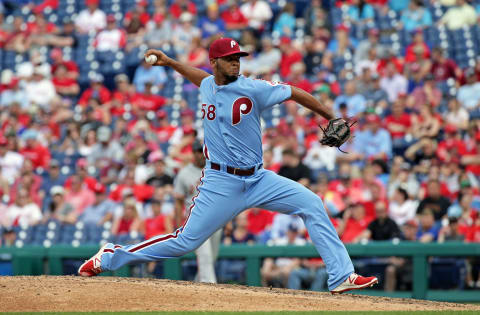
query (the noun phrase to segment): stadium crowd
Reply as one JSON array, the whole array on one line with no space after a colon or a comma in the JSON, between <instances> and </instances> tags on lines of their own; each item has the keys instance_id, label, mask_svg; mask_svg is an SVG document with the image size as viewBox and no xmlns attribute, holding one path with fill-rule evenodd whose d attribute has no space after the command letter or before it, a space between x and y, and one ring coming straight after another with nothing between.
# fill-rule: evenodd
<instances>
[{"instance_id":1,"label":"stadium crowd","mask_svg":"<svg viewBox=\"0 0 480 315\"><path fill-rule=\"evenodd\" d=\"M286 82L310 92L342 117L356 121L353 138L341 148L349 154L319 144L325 120L289 101L264 113L264 167L307 186L324 200L325 206L342 241L348 243L399 239L426 243L451 241L480 242L480 56L480 1L454 0L314 0L310 1L222 0L84 0L0 0L0 196L1 246L21 246L25 244L65 243L78 244L111 240L123 243L170 232L180 226L188 213L183 199L195 193L195 185L183 186L177 175L183 169L202 167L202 120L197 88L170 70L151 66L141 60L146 47L157 48L182 61L210 72L208 44L220 35L235 38L250 55L242 59L241 72L246 76ZM271 245L304 244L309 241L302 219L250 208L224 227L222 243L262 243ZM265 259L262 268L263 283L298 288L308 279L313 290L323 289L326 276L321 259ZM411 286L411 262L400 257L380 261L385 267L385 290L392 290ZM461 287L480 288L479 260L459 258L451 264L467 270L464 278L455 284ZM70 232L90 226L99 226L100 235L76 237ZM70 235L55 237L45 236L53 221Z\"/></svg>"}]
</instances>

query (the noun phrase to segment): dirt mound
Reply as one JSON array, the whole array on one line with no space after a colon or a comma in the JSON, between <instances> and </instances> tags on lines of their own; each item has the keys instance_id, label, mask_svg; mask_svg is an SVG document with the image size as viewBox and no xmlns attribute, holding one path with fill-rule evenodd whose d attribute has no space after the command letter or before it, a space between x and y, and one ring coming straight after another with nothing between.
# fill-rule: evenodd
<instances>
[{"instance_id":1,"label":"dirt mound","mask_svg":"<svg viewBox=\"0 0 480 315\"><path fill-rule=\"evenodd\" d=\"M68 276L19 276L17 277L0 277L0 311L123 311L180 311L184 310L213 311L287 311L342 310L374 311L391 310L480 310L480 306L412 300L361 296L347 294L336 296L326 293L227 285L200 284L191 282L149 279L103 277L87 278Z\"/></svg>"}]
</instances>

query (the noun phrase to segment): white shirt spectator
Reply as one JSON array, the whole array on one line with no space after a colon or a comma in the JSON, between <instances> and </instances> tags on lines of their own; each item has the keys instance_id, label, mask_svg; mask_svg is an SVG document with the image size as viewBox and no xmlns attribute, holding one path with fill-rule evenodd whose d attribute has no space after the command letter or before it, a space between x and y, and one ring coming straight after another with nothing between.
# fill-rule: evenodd
<instances>
[{"instance_id":1,"label":"white shirt spectator","mask_svg":"<svg viewBox=\"0 0 480 315\"><path fill-rule=\"evenodd\" d=\"M286 235L289 225L292 224L296 226L301 235L305 229L304 221L298 216L294 215L290 215L279 213L276 214L272 223L271 230L271 239L278 239L283 237Z\"/></svg>"},{"instance_id":2,"label":"white shirt spectator","mask_svg":"<svg viewBox=\"0 0 480 315\"><path fill-rule=\"evenodd\" d=\"M407 91L407 87L408 83L406 79L403 75L397 74L396 74L391 77L382 77L380 81L380 87L387 93L389 101L391 103L395 102L398 97L398 95L403 93L404 95Z\"/></svg>"},{"instance_id":3,"label":"white shirt spectator","mask_svg":"<svg viewBox=\"0 0 480 315\"><path fill-rule=\"evenodd\" d=\"M127 38L126 37L126 33L122 30L117 28L112 30L106 29L101 31L98 35L95 41L94 45L98 51L107 51L111 50L115 51L125 46Z\"/></svg>"},{"instance_id":4,"label":"white shirt spectator","mask_svg":"<svg viewBox=\"0 0 480 315\"><path fill-rule=\"evenodd\" d=\"M13 183L18 176L23 165L24 160L23 156L16 152L8 151L4 156L0 156L0 168L2 171L2 177L6 179L9 183L13 184Z\"/></svg>"},{"instance_id":5,"label":"white shirt spectator","mask_svg":"<svg viewBox=\"0 0 480 315\"><path fill-rule=\"evenodd\" d=\"M403 204L398 203L393 201L390 204L389 211L389 215L391 219L395 221L398 226L401 226L408 221L415 218L416 211L418 206L418 201L410 200L405 200Z\"/></svg>"},{"instance_id":6,"label":"white shirt spectator","mask_svg":"<svg viewBox=\"0 0 480 315\"><path fill-rule=\"evenodd\" d=\"M335 168L336 152L336 148L325 146L319 144L315 144L307 151L306 155L302 162L311 169L316 170L325 168L330 171L333 171Z\"/></svg>"},{"instance_id":7,"label":"white shirt spectator","mask_svg":"<svg viewBox=\"0 0 480 315\"><path fill-rule=\"evenodd\" d=\"M105 28L106 24L106 16L104 12L100 9L96 9L93 13L86 9L81 11L75 20L75 24L78 30L81 32L87 33L91 31L97 31Z\"/></svg>"},{"instance_id":8,"label":"white shirt spectator","mask_svg":"<svg viewBox=\"0 0 480 315\"><path fill-rule=\"evenodd\" d=\"M257 58L257 62L258 68L257 73L269 73L273 71L277 70L281 60L281 53L278 49L274 48L268 51L263 51L259 54Z\"/></svg>"},{"instance_id":9,"label":"white shirt spectator","mask_svg":"<svg viewBox=\"0 0 480 315\"><path fill-rule=\"evenodd\" d=\"M34 203L30 203L21 207L15 204L13 204L7 208L7 214L6 212L7 220L7 225L11 226L16 223L21 226L25 225L30 226L35 224L39 222L42 218L42 214L40 208Z\"/></svg>"},{"instance_id":10,"label":"white shirt spectator","mask_svg":"<svg viewBox=\"0 0 480 315\"><path fill-rule=\"evenodd\" d=\"M271 19L273 15L270 7L267 2L261 0L259 1L250 1L242 5L240 9L242 14L249 20L248 25L253 28L258 30L263 28L265 22Z\"/></svg>"},{"instance_id":11,"label":"white shirt spectator","mask_svg":"<svg viewBox=\"0 0 480 315\"><path fill-rule=\"evenodd\" d=\"M56 95L55 87L51 80L43 78L39 80L33 80L27 83L25 89L28 98L30 102L41 106L48 109L52 100Z\"/></svg>"}]
</instances>

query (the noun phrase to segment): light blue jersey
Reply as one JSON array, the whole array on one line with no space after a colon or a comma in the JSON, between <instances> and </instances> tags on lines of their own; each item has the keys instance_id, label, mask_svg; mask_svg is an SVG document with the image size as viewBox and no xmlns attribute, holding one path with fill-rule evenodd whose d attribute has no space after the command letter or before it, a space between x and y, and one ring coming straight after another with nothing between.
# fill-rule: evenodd
<instances>
[{"instance_id":1,"label":"light blue jersey","mask_svg":"<svg viewBox=\"0 0 480 315\"><path fill-rule=\"evenodd\" d=\"M262 163L262 141L260 117L262 111L291 97L291 87L284 84L277 84L262 80L251 79L241 76L235 81L227 85L217 85L214 80L214 76L209 76L202 81L200 88L205 139L205 154L208 159L214 162L234 167L247 168Z\"/></svg>"}]
</instances>

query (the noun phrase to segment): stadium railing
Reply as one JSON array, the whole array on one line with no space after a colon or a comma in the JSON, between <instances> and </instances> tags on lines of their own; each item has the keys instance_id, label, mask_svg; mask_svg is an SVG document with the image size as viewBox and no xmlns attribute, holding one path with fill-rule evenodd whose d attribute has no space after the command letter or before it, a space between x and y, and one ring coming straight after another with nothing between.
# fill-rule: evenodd
<instances>
[{"instance_id":1,"label":"stadium railing","mask_svg":"<svg viewBox=\"0 0 480 315\"><path fill-rule=\"evenodd\" d=\"M379 290L367 290L355 292L356 294L433 300L457 302L480 302L480 295L478 290L469 291L463 290L428 290L428 257L465 257L480 256L480 244L455 242L425 244L413 242L372 242L365 244L347 244L346 247L351 257L411 257L413 264L413 290L404 292L387 292ZM82 246L76 247L60 245L56 245L49 248L34 246L26 246L22 248L12 248L0 247L0 260L12 262L14 275L38 275L42 274L55 275L63 275L62 260L67 259L87 259L98 251L98 246ZM295 257L302 258L319 257L314 245L299 246L232 245L229 246L221 246L218 258L233 259L245 259L247 266L246 273L247 285L254 286L261 286L260 271L262 259L266 257ZM168 259L164 261L164 274L166 279L182 280L182 272L181 261L185 259L195 259L194 253L190 253L179 258ZM101 275L130 276L130 268L126 266L114 272L104 273Z\"/></svg>"}]
</instances>

